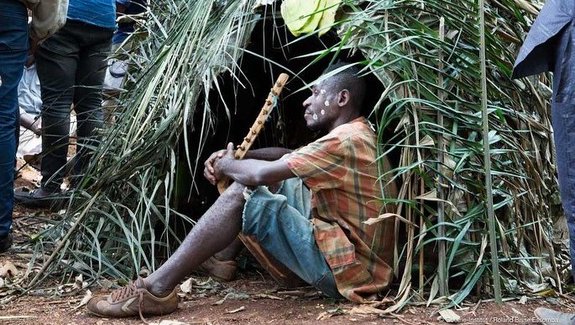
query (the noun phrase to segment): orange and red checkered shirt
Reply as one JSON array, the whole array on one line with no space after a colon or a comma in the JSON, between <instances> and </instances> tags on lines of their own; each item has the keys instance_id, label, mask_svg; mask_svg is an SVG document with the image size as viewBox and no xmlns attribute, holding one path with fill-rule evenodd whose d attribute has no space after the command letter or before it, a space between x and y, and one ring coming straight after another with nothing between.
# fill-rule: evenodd
<instances>
[{"instance_id":1,"label":"orange and red checkered shirt","mask_svg":"<svg viewBox=\"0 0 575 325\"><path fill-rule=\"evenodd\" d=\"M351 301L364 302L389 286L393 275L392 269L393 257L394 234L392 218L369 226L363 222L369 219L378 217L383 212L382 192L376 160L376 137L367 120L362 117L337 127L325 136L293 152L288 159L288 165L294 174L301 178L312 193L312 214L315 238L318 246L332 270L340 293ZM384 190L386 196L396 195L394 185Z\"/></svg>"}]
</instances>

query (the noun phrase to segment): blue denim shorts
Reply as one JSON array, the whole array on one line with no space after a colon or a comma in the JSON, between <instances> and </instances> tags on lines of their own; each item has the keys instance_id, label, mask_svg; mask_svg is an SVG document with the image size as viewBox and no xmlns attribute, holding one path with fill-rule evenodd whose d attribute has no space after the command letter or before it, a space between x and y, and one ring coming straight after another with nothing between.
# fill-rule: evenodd
<instances>
[{"instance_id":1,"label":"blue denim shorts","mask_svg":"<svg viewBox=\"0 0 575 325\"><path fill-rule=\"evenodd\" d=\"M266 186L260 186L254 189L245 189L246 201L243 214L243 233L256 238L261 246L270 254L306 282L320 290L325 294L334 298L342 298L337 289L333 274L315 241L313 230L313 225L310 218L311 193L299 178L292 178L283 182L277 192L272 194Z\"/></svg>"}]
</instances>

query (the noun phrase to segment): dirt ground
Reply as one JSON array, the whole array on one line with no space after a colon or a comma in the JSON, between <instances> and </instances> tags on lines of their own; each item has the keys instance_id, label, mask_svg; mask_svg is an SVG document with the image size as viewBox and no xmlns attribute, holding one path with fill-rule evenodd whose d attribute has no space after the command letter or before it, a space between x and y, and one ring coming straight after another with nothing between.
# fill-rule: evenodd
<instances>
[{"instance_id":1,"label":"dirt ground","mask_svg":"<svg viewBox=\"0 0 575 325\"><path fill-rule=\"evenodd\" d=\"M323 298L314 290L307 288L290 291L278 291L272 280L253 274L225 284L217 284L208 278L195 278L200 288L187 295L181 292L179 309L171 315L146 318L149 323L166 325L187 324L375 324L446 324L437 313L438 306L423 307L407 306L398 313L387 315L379 314L369 307ZM89 314L81 304L86 291L82 290L71 296L54 295L50 296L25 295L19 296L5 303L0 302L0 324L141 324L142 320L138 318L116 320L99 318ZM460 324L538 324L533 315L533 310L540 306L566 311L575 310L574 302L568 298L528 299L525 303L518 300L508 301L500 305L490 302L467 303L454 311L460 318ZM204 291L201 285L206 283L218 288ZM2 256L0 264L11 257ZM7 299L3 295L0 287L0 299Z\"/></svg>"},{"instance_id":2,"label":"dirt ground","mask_svg":"<svg viewBox=\"0 0 575 325\"><path fill-rule=\"evenodd\" d=\"M237 280L227 283L219 283L207 277L192 277L185 287L179 288L180 302L178 310L172 314L160 317L150 317L145 320L152 324L172 325L181 324L390 324L445 324L446 322L438 313L439 306L410 304L393 314L383 314L382 310L394 304L393 299L388 298L374 306L356 304L324 298L314 288L306 287L288 291L278 288L271 278L255 269L240 273ZM8 253L0 255L0 324L141 324L142 320L136 318L116 320L99 318L89 314L83 305L91 292L102 290L96 287L86 287L82 279L72 279L34 290L21 295L21 286L29 276L25 272L32 256L28 241L32 229L47 223L46 217L42 212L16 207L14 222L15 243L13 249ZM490 301L469 301L452 310L459 318L458 324L539 324L532 313L534 309L541 306L564 311L575 311L575 295L570 294L551 297L526 296L509 299L500 305ZM33 169L25 169L23 177L19 178L16 185L33 187L38 178Z\"/></svg>"}]
</instances>

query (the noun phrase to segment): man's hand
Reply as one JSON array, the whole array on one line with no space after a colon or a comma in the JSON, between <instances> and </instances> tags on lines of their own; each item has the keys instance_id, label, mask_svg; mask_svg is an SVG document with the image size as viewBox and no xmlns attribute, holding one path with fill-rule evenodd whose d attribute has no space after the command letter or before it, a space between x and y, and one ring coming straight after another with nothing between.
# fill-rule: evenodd
<instances>
[{"instance_id":1,"label":"man's hand","mask_svg":"<svg viewBox=\"0 0 575 325\"><path fill-rule=\"evenodd\" d=\"M220 150L213 153L210 156L204 163L205 168L204 169L204 176L212 185L216 185L220 178L222 174L216 172L216 166L215 168L216 163L226 155L231 150L232 159L234 158L233 143L229 143L227 149Z\"/></svg>"},{"instance_id":2,"label":"man's hand","mask_svg":"<svg viewBox=\"0 0 575 325\"><path fill-rule=\"evenodd\" d=\"M220 158L216 160L213 166L214 168L214 174L216 178L218 181L221 179L225 176L225 172L224 171L229 164L233 161L235 161L234 150L234 146L232 142L230 142L227 147L224 153Z\"/></svg>"}]
</instances>

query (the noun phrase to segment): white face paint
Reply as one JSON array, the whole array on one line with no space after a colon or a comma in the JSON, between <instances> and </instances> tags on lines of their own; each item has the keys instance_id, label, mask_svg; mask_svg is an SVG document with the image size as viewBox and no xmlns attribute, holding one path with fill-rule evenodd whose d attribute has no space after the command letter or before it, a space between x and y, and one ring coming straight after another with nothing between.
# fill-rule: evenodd
<instances>
[{"instance_id":1,"label":"white face paint","mask_svg":"<svg viewBox=\"0 0 575 325\"><path fill-rule=\"evenodd\" d=\"M324 104L326 107L330 105L328 104L330 104L328 100L325 100Z\"/></svg>"},{"instance_id":2,"label":"white face paint","mask_svg":"<svg viewBox=\"0 0 575 325\"><path fill-rule=\"evenodd\" d=\"M313 121L314 120L318 120L318 116L315 112L312 116Z\"/></svg>"},{"instance_id":3,"label":"white face paint","mask_svg":"<svg viewBox=\"0 0 575 325\"><path fill-rule=\"evenodd\" d=\"M325 115L325 111L323 108L320 112L321 115Z\"/></svg>"}]
</instances>

